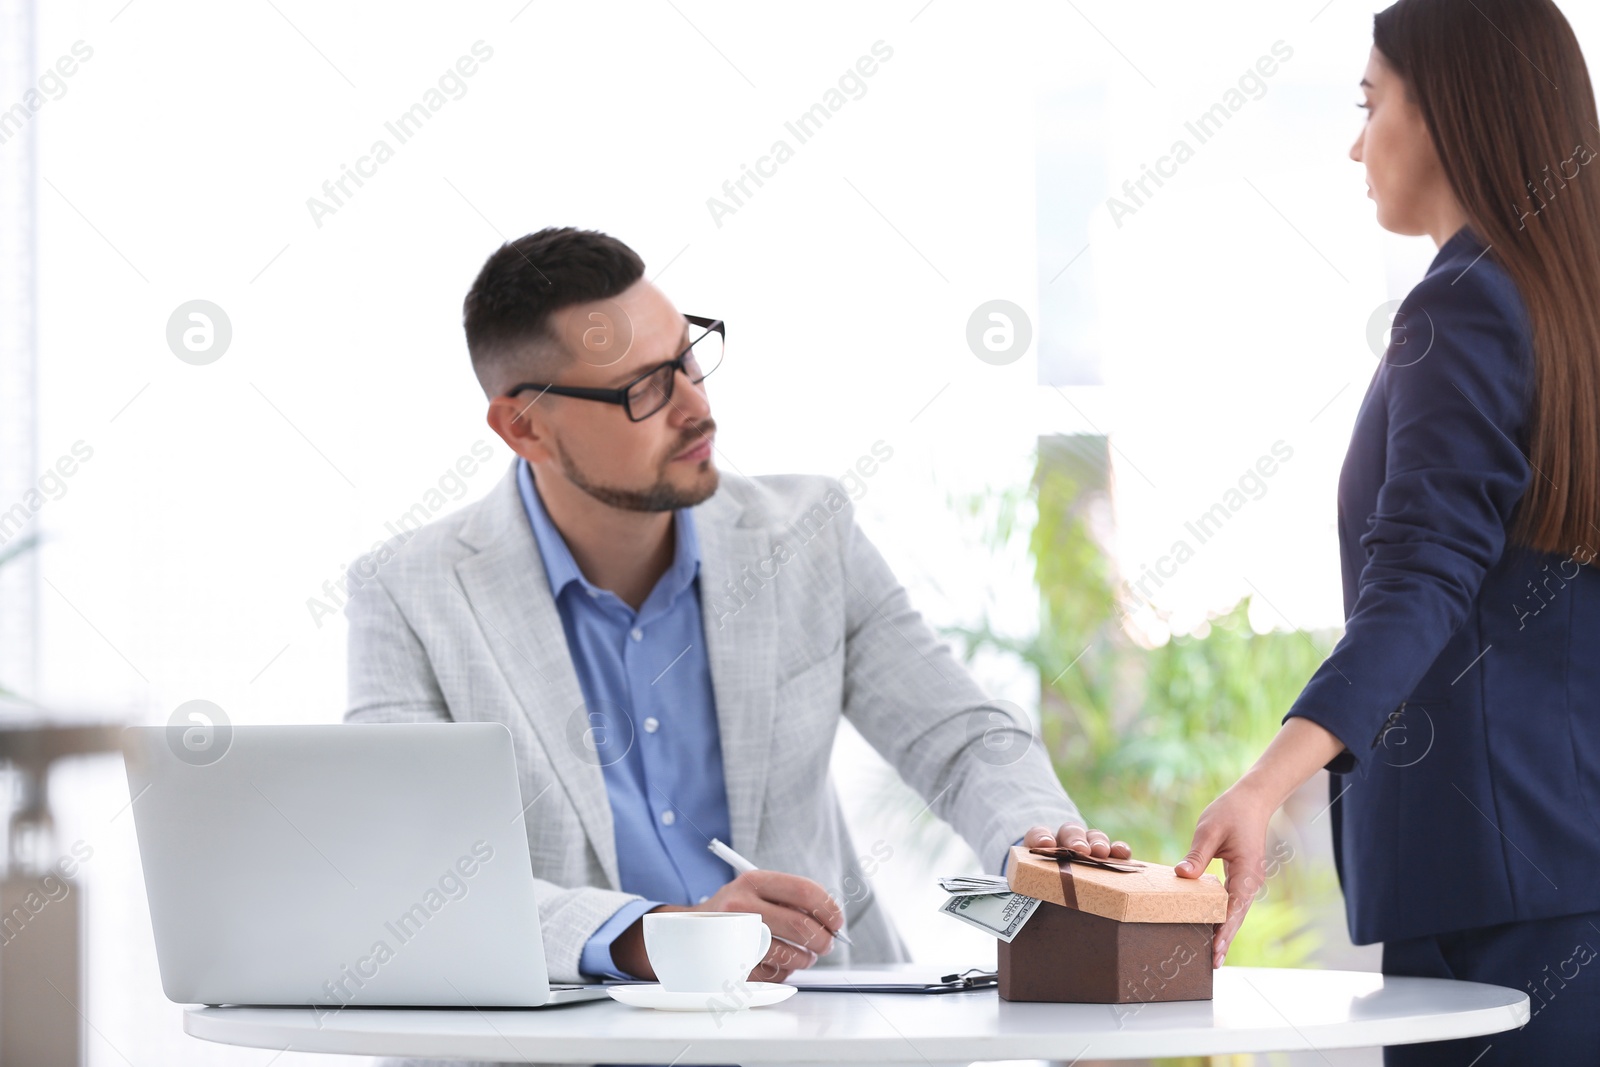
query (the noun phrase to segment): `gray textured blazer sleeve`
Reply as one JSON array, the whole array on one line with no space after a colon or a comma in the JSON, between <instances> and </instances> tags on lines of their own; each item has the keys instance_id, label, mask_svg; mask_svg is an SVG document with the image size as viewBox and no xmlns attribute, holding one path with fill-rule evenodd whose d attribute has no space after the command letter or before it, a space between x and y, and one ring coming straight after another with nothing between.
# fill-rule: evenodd
<instances>
[{"instance_id":1,"label":"gray textured blazer sleeve","mask_svg":"<svg viewBox=\"0 0 1600 1067\"><path fill-rule=\"evenodd\" d=\"M915 609L883 557L855 522L852 505L840 518L840 560L845 592L846 662L843 712L862 734L930 804L932 811L961 834L990 873L998 871L1010 845L1035 823L1056 827L1082 818L1061 785L1031 725L1006 704L991 700Z\"/></svg>"},{"instance_id":2,"label":"gray textured blazer sleeve","mask_svg":"<svg viewBox=\"0 0 1600 1067\"><path fill-rule=\"evenodd\" d=\"M348 705L344 720L354 723L417 722L453 722L428 652L379 576L362 580L357 569L374 570L359 560L349 571L350 597L344 610L349 622ZM585 981L578 969L583 946L596 929L622 905L640 896L595 886L565 887L536 876L534 882L550 979L555 982ZM537 844L546 849L549 843L539 840Z\"/></svg>"}]
</instances>

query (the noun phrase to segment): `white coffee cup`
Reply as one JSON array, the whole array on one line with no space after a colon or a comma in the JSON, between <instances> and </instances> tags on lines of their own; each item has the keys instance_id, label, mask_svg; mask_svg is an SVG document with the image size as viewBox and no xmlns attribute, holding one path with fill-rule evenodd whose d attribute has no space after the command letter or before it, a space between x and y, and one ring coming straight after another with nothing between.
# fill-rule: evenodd
<instances>
[{"instance_id":1,"label":"white coffee cup","mask_svg":"<svg viewBox=\"0 0 1600 1067\"><path fill-rule=\"evenodd\" d=\"M643 917L643 933L647 956L664 991L722 993L727 982L743 982L764 958L771 944L771 932L758 913L682 911L646 913Z\"/></svg>"}]
</instances>

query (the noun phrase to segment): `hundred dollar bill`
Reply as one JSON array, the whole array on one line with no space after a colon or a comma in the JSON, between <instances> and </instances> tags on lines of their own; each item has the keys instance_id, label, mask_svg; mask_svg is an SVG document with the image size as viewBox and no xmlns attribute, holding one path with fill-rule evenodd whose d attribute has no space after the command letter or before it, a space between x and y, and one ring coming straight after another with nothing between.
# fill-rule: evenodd
<instances>
[{"instance_id":1,"label":"hundred dollar bill","mask_svg":"<svg viewBox=\"0 0 1600 1067\"><path fill-rule=\"evenodd\" d=\"M970 924L1010 943L1042 902L1038 899L1009 892L951 896L938 910L943 913Z\"/></svg>"},{"instance_id":2,"label":"hundred dollar bill","mask_svg":"<svg viewBox=\"0 0 1600 1067\"><path fill-rule=\"evenodd\" d=\"M981 875L960 875L956 876L943 876L939 879L940 885L948 890L953 890L959 887L982 887L987 888L992 892L1009 892L1008 882L1003 878Z\"/></svg>"},{"instance_id":3,"label":"hundred dollar bill","mask_svg":"<svg viewBox=\"0 0 1600 1067\"><path fill-rule=\"evenodd\" d=\"M947 892L953 895L987 895L1011 893L1008 884L1004 879L981 876L947 876L939 879L940 886Z\"/></svg>"}]
</instances>

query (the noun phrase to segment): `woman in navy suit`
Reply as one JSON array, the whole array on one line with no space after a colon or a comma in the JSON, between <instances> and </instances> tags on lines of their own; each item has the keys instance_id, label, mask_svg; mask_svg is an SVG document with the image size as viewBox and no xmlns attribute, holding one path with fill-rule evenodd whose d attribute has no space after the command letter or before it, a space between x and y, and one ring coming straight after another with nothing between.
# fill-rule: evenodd
<instances>
[{"instance_id":1,"label":"woman in navy suit","mask_svg":"<svg viewBox=\"0 0 1600 1067\"><path fill-rule=\"evenodd\" d=\"M1345 634L1287 713L1281 731L1254 766L1203 812L1180 874L1197 878L1214 857L1226 866L1231 917L1216 930L1215 967L1263 882L1268 817L1321 766L1329 770L1334 853L1354 943L1383 942L1383 972L1489 982L1528 993L1532 1017L1523 1029L1476 1039L1388 1048L1385 1064L1600 1064L1600 571L1600 122L1584 60L1570 28L1552 0L1402 0L1375 17L1374 46L1362 84L1367 120L1350 153L1364 167L1380 225L1396 233L1431 236L1439 251L1426 275L1401 304L1388 348L1363 399L1338 485L1338 519L1346 615Z\"/></svg>"}]
</instances>

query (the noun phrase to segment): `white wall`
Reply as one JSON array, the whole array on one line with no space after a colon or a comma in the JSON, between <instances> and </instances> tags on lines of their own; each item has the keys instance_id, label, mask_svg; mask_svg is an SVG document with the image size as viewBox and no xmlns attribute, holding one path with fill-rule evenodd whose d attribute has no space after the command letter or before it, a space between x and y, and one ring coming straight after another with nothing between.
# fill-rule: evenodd
<instances>
[{"instance_id":1,"label":"white wall","mask_svg":"<svg viewBox=\"0 0 1600 1067\"><path fill-rule=\"evenodd\" d=\"M1114 434L1120 559L1134 576L1280 438L1295 456L1156 598L1181 630L1257 587L1259 625L1332 626L1339 618L1332 488L1373 357L1364 338L1370 312L1420 277L1433 248L1379 232L1349 149L1369 39L1370 5L1314 2L981 4L946 1L777 7L694 2L323 5L287 0L239 5L99 0L48 5L39 18L41 70L83 40L94 51L39 114L41 463L85 441L94 454L43 510L42 699L152 723L189 698L213 699L238 722L336 721L344 700L343 618L314 623L306 604L481 439L495 454L450 508L486 493L510 455L487 428L460 334L460 300L483 259L503 239L556 223L605 229L632 244L682 310L726 318L732 346L711 384L723 468L749 474L794 470L839 473L880 438L895 449L860 505L866 527L935 622L973 621L986 604L1020 630L1036 608L1019 558L977 558L945 498L1024 481L1038 433L1099 429ZM1039 259L1035 155L1037 100L1076 85L1104 94L1105 113L1084 118L1103 144L1104 169L1081 180L1116 192L1280 39L1294 56L1148 203L1118 225L1101 205L1084 222L1092 252L1068 277L1094 295L1092 331L1105 386L1041 387L1033 353L1004 368L978 361L963 336L974 307L1000 297L1037 312L1040 284L1061 268ZM93 1063L168 1062L196 1052L156 988L143 902L119 769L64 774L61 841L91 840ZM915 947L987 948L932 914L923 865L909 847L883 877ZM205 367L179 361L165 342L169 315L193 298L216 302L233 324L230 349ZM384 129L480 40L494 53L411 141L399 145ZM812 140L800 145L784 130L880 40L894 52ZM869 811L879 772L847 737L838 771L864 843L904 828ZM705 202L782 137L795 155L720 225ZM319 227L305 203L383 137L396 153ZM1025 704L1037 683L992 664L985 684ZM207 1062L265 1063L252 1053L206 1050ZM1597 15L1567 4L1593 41Z\"/></svg>"}]
</instances>

